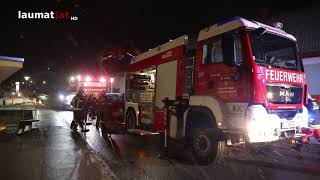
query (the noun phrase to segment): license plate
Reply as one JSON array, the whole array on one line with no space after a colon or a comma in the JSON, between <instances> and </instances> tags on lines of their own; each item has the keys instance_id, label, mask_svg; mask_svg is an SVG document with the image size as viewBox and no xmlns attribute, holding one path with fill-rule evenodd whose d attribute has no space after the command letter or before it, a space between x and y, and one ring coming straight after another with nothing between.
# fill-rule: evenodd
<instances>
[{"instance_id":1,"label":"license plate","mask_svg":"<svg viewBox=\"0 0 320 180\"><path fill-rule=\"evenodd\" d=\"M294 125L294 121L291 121L287 122L282 122L281 127L282 129L286 129L296 127Z\"/></svg>"}]
</instances>

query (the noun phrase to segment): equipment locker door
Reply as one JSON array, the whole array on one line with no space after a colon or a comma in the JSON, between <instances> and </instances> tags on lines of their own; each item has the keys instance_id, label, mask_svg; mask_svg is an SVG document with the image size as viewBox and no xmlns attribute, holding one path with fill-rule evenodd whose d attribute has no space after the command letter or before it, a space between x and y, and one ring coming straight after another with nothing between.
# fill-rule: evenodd
<instances>
[{"instance_id":1,"label":"equipment locker door","mask_svg":"<svg viewBox=\"0 0 320 180\"><path fill-rule=\"evenodd\" d=\"M163 100L167 97L170 99L175 99L176 97L176 88L177 70L177 60L173 61L171 61L157 66L156 76L155 101L155 106L161 109L164 105L162 101Z\"/></svg>"}]
</instances>

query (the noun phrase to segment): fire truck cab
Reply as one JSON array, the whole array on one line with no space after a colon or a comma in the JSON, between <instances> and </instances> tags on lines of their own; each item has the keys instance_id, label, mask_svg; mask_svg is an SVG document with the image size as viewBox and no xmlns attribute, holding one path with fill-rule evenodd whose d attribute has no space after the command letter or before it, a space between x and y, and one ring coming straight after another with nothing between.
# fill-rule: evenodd
<instances>
[{"instance_id":1,"label":"fire truck cab","mask_svg":"<svg viewBox=\"0 0 320 180\"><path fill-rule=\"evenodd\" d=\"M278 140L281 134L290 132L294 133L307 126L308 112L304 105L306 97L307 88L303 66L296 44L296 39L291 35L278 28L270 26L257 22L238 17L233 17L201 30L198 34L192 36L184 35L134 57L129 67L127 74L125 100L125 121L128 130L147 129L154 132L163 132L163 122L168 123L168 135L170 139L180 140L191 144L198 161L217 160L222 155L226 145L245 143L268 142ZM166 122L163 101L166 97L171 103L170 120Z\"/></svg>"}]
</instances>

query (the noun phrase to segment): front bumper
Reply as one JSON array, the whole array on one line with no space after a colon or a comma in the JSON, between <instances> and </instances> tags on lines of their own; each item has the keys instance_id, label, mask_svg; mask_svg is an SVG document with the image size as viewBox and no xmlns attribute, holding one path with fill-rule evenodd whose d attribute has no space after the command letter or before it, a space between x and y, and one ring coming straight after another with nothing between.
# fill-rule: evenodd
<instances>
[{"instance_id":1,"label":"front bumper","mask_svg":"<svg viewBox=\"0 0 320 180\"><path fill-rule=\"evenodd\" d=\"M300 113L296 113L296 115L291 119L279 118L279 116L275 113L269 114L269 119L276 121L280 123L279 131L281 132L297 130L301 129L303 127L308 127L308 112L307 108L303 106L302 112Z\"/></svg>"},{"instance_id":2,"label":"front bumper","mask_svg":"<svg viewBox=\"0 0 320 180\"><path fill-rule=\"evenodd\" d=\"M289 131L294 131L303 127L308 127L308 117L307 110L304 106L302 113L298 113L290 120L281 118L275 113L268 113L266 109L261 105L253 105L249 106L246 112L246 124L248 141L252 143L259 142L267 142L274 141L278 140L282 132Z\"/></svg>"}]
</instances>

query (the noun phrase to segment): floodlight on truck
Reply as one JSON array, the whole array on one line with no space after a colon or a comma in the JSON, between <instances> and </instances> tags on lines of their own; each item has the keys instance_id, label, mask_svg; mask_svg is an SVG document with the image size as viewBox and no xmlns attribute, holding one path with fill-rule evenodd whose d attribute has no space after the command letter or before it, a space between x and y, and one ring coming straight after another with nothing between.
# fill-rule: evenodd
<instances>
[{"instance_id":1,"label":"floodlight on truck","mask_svg":"<svg viewBox=\"0 0 320 180\"><path fill-rule=\"evenodd\" d=\"M93 80L92 79L90 76L86 76L85 81L89 82Z\"/></svg>"},{"instance_id":2,"label":"floodlight on truck","mask_svg":"<svg viewBox=\"0 0 320 180\"><path fill-rule=\"evenodd\" d=\"M104 77L100 77L100 82L106 82L106 78Z\"/></svg>"}]
</instances>

